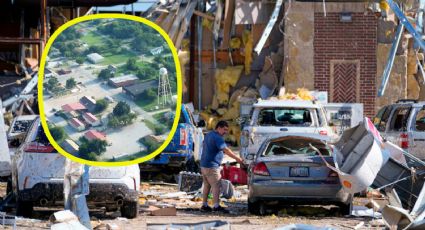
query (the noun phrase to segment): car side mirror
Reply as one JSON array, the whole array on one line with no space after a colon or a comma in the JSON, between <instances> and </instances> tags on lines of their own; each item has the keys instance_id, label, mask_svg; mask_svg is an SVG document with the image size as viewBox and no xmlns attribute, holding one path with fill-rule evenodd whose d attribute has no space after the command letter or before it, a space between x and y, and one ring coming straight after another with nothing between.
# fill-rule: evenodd
<instances>
[{"instance_id":1,"label":"car side mirror","mask_svg":"<svg viewBox=\"0 0 425 230\"><path fill-rule=\"evenodd\" d=\"M205 121L204 120L200 120L197 124L198 127L205 127L206 125Z\"/></svg>"},{"instance_id":2,"label":"car side mirror","mask_svg":"<svg viewBox=\"0 0 425 230\"><path fill-rule=\"evenodd\" d=\"M255 156L254 154L248 154L246 157L247 160L254 160Z\"/></svg>"}]
</instances>

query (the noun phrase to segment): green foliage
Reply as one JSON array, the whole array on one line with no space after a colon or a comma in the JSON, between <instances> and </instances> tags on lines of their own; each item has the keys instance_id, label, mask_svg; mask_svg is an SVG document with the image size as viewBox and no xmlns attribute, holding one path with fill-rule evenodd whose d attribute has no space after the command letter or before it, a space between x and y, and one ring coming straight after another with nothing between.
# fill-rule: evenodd
<instances>
[{"instance_id":1,"label":"green foliage","mask_svg":"<svg viewBox=\"0 0 425 230\"><path fill-rule=\"evenodd\" d=\"M88 53L100 53L101 51L101 47L99 46L90 46L88 50Z\"/></svg>"},{"instance_id":2,"label":"green foliage","mask_svg":"<svg viewBox=\"0 0 425 230\"><path fill-rule=\"evenodd\" d=\"M157 77L158 74L156 70L150 65L144 65L140 66L136 73L136 75L139 79L144 80L152 79L153 78Z\"/></svg>"},{"instance_id":3,"label":"green foliage","mask_svg":"<svg viewBox=\"0 0 425 230\"><path fill-rule=\"evenodd\" d=\"M52 136L55 140L56 142L60 143L65 139L66 135L64 128L60 126L50 127L49 125L49 130Z\"/></svg>"},{"instance_id":4,"label":"green foliage","mask_svg":"<svg viewBox=\"0 0 425 230\"><path fill-rule=\"evenodd\" d=\"M109 78L113 78L114 76L114 75L111 71L107 69L103 69L103 71L102 69L98 76L99 79L104 80L108 80Z\"/></svg>"},{"instance_id":5,"label":"green foliage","mask_svg":"<svg viewBox=\"0 0 425 230\"><path fill-rule=\"evenodd\" d=\"M84 63L85 59L84 57L77 57L76 60L77 63L80 64Z\"/></svg>"},{"instance_id":6,"label":"green foliage","mask_svg":"<svg viewBox=\"0 0 425 230\"><path fill-rule=\"evenodd\" d=\"M57 78L55 77L51 77L47 82L45 85L46 85L47 89L49 89L51 91L55 91L59 86L59 82Z\"/></svg>"},{"instance_id":7,"label":"green foliage","mask_svg":"<svg viewBox=\"0 0 425 230\"><path fill-rule=\"evenodd\" d=\"M108 102L104 99L100 99L96 101L96 105L94 109L94 113L97 114L103 112L108 106Z\"/></svg>"},{"instance_id":8,"label":"green foliage","mask_svg":"<svg viewBox=\"0 0 425 230\"><path fill-rule=\"evenodd\" d=\"M81 145L79 147L79 152L80 156L84 157L83 156L92 158L94 154L98 156L105 152L106 151L107 143L105 140L101 140L97 139L89 141L85 137L81 137L83 138L80 138ZM86 159L88 159L89 158L84 158Z\"/></svg>"},{"instance_id":9,"label":"green foliage","mask_svg":"<svg viewBox=\"0 0 425 230\"><path fill-rule=\"evenodd\" d=\"M151 88L149 89L144 91L140 96L140 97L145 99L148 100L153 100L157 98L157 91L155 89Z\"/></svg>"},{"instance_id":10,"label":"green foliage","mask_svg":"<svg viewBox=\"0 0 425 230\"><path fill-rule=\"evenodd\" d=\"M66 83L65 87L68 89L70 89L74 88L77 84L77 83L74 78L71 78L67 80Z\"/></svg>"},{"instance_id":11,"label":"green foliage","mask_svg":"<svg viewBox=\"0 0 425 230\"><path fill-rule=\"evenodd\" d=\"M126 63L126 69L130 71L138 70L136 69L138 68L136 63L137 62L137 58L133 57L131 57L131 59L130 57Z\"/></svg>"},{"instance_id":12,"label":"green foliage","mask_svg":"<svg viewBox=\"0 0 425 230\"><path fill-rule=\"evenodd\" d=\"M142 144L147 148L147 152L151 153L152 152L159 148L161 145L161 143L156 142L148 138L144 137L142 138L141 139L140 137L139 142Z\"/></svg>"},{"instance_id":13,"label":"green foliage","mask_svg":"<svg viewBox=\"0 0 425 230\"><path fill-rule=\"evenodd\" d=\"M108 123L108 127L113 128L117 128L125 126L133 123L133 122L137 117L137 115L133 113L131 113L124 115L120 116L116 116L112 115L109 119Z\"/></svg>"},{"instance_id":14,"label":"green foliage","mask_svg":"<svg viewBox=\"0 0 425 230\"><path fill-rule=\"evenodd\" d=\"M113 115L116 116L121 116L129 114L131 110L130 111L130 106L125 102L124 101L120 101L114 108L113 111Z\"/></svg>"},{"instance_id":15,"label":"green foliage","mask_svg":"<svg viewBox=\"0 0 425 230\"><path fill-rule=\"evenodd\" d=\"M161 124L157 124L155 127L155 135L161 135L167 132L167 128Z\"/></svg>"}]
</instances>

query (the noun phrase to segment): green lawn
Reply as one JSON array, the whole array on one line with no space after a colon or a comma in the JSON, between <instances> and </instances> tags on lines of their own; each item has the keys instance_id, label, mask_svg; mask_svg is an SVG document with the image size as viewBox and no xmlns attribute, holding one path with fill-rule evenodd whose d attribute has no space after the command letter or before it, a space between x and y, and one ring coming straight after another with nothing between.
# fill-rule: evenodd
<instances>
[{"instance_id":1,"label":"green lawn","mask_svg":"<svg viewBox=\"0 0 425 230\"><path fill-rule=\"evenodd\" d=\"M106 64L104 65L113 64L117 64L127 62L127 61L130 57L134 57L137 56L133 53L126 51L128 52L116 54L108 53L103 53L102 55L105 59L99 64Z\"/></svg>"},{"instance_id":2,"label":"green lawn","mask_svg":"<svg viewBox=\"0 0 425 230\"><path fill-rule=\"evenodd\" d=\"M92 32L89 32L80 39L82 40L90 46L95 45L102 45L102 40L101 36L96 34Z\"/></svg>"},{"instance_id":3,"label":"green lawn","mask_svg":"<svg viewBox=\"0 0 425 230\"><path fill-rule=\"evenodd\" d=\"M154 99L144 98L140 98L136 100L135 103L144 110L146 111L150 111L154 109L155 106L157 106L157 102L158 102L156 98Z\"/></svg>"}]
</instances>

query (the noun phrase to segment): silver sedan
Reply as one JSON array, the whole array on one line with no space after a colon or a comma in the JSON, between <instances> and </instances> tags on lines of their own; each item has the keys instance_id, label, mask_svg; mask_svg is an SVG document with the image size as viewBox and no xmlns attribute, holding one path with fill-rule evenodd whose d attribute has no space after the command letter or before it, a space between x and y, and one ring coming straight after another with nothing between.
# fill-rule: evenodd
<instances>
[{"instance_id":1,"label":"silver sedan","mask_svg":"<svg viewBox=\"0 0 425 230\"><path fill-rule=\"evenodd\" d=\"M339 181L337 174L331 170L325 165L324 160L333 164L332 156L332 151L328 145L323 142L321 135L311 134L297 135L299 136L292 135L266 140L261 147L249 167L249 179L248 184L249 188L248 205L249 212L255 214L265 214L265 206L269 203L296 204L312 205L313 204L333 204L339 206L342 214L347 215L351 213L352 205L352 198L348 193L344 192ZM320 151L321 155L316 152Z\"/></svg>"}]
</instances>

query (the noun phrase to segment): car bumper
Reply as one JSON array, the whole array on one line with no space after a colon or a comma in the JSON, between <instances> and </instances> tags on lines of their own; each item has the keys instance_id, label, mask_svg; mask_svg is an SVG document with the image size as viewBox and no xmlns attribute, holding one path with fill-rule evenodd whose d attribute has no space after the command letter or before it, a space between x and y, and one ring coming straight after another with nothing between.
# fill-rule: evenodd
<instances>
[{"instance_id":1,"label":"car bumper","mask_svg":"<svg viewBox=\"0 0 425 230\"><path fill-rule=\"evenodd\" d=\"M351 201L351 196L343 190L340 184L316 184L296 183L288 181L276 181L272 182L268 181L257 181L249 185L249 198L252 203L259 200L267 201L286 201L292 203L324 204L339 203L347 203Z\"/></svg>"},{"instance_id":2,"label":"car bumper","mask_svg":"<svg viewBox=\"0 0 425 230\"><path fill-rule=\"evenodd\" d=\"M127 201L138 201L138 191L128 188L125 184L112 183L108 184L94 183L89 184L89 193L86 197L87 203L90 205L102 205L117 204L118 200ZM25 201L32 202L39 205L41 200L44 199L48 202L45 206L49 206L54 205L63 204L64 197L63 190L63 183L38 183L30 189L19 190L19 196L20 200Z\"/></svg>"},{"instance_id":3,"label":"car bumper","mask_svg":"<svg viewBox=\"0 0 425 230\"><path fill-rule=\"evenodd\" d=\"M191 154L189 154L183 153L185 154L179 153L162 153L156 157L152 160L144 163L142 164L151 165L166 165L170 167L181 167L185 165L186 161L190 158Z\"/></svg>"}]
</instances>

